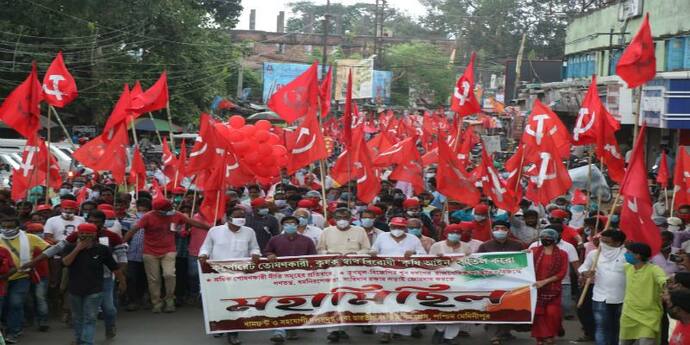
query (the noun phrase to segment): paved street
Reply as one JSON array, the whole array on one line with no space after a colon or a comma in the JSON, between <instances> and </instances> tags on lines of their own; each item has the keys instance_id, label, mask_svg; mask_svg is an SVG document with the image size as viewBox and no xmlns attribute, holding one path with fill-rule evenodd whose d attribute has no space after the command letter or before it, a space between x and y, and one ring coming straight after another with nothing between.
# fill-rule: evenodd
<instances>
[{"instance_id":1,"label":"paved street","mask_svg":"<svg viewBox=\"0 0 690 345\"><path fill-rule=\"evenodd\" d=\"M134 344L138 345L153 344L179 345L208 344L226 344L225 338L216 338L204 335L202 309L187 307L179 309L177 313L153 315L149 311L129 312L122 312L119 317L118 324L118 336L110 341L105 341L103 323L99 322L97 330L96 343L101 344L115 345ZM40 333L34 329L26 330L19 344L28 345L50 344L55 345L69 345L72 340L72 332L64 325L53 319L51 323L51 330L47 333ZM285 344L325 344L326 330L318 330L313 333L299 331L300 339ZM373 335L364 335L356 328L348 332L351 336L350 341L341 341L342 344L359 344L363 345L378 344L378 337ZM270 332L251 332L242 334L240 337L245 345L262 344L269 344ZM562 338L558 343L567 344L580 336L579 323L572 321L566 321L566 337ZM473 327L473 336L469 339L461 339L460 344L471 342L477 345L488 345L488 340L484 335L483 327ZM431 329L427 328L422 339L406 338L392 342L403 344L431 344ZM507 343L511 345L522 345L533 344L534 340L530 338L528 333L515 333L519 339Z\"/></svg>"}]
</instances>

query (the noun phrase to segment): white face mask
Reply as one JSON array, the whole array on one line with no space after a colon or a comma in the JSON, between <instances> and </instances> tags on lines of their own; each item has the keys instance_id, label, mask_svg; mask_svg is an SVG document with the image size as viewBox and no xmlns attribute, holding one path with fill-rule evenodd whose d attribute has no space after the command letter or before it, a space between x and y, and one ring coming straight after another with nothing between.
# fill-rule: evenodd
<instances>
[{"instance_id":1,"label":"white face mask","mask_svg":"<svg viewBox=\"0 0 690 345\"><path fill-rule=\"evenodd\" d=\"M231 220L231 224L232 224L239 227L240 226L244 226L246 223L246 219L244 218L232 218Z\"/></svg>"},{"instance_id":2,"label":"white face mask","mask_svg":"<svg viewBox=\"0 0 690 345\"><path fill-rule=\"evenodd\" d=\"M348 220L337 220L336 223L337 228L341 229L345 229L350 225L350 221Z\"/></svg>"},{"instance_id":3,"label":"white face mask","mask_svg":"<svg viewBox=\"0 0 690 345\"><path fill-rule=\"evenodd\" d=\"M400 229L392 229L390 230L391 236L392 236L397 238L402 236L405 232L404 230Z\"/></svg>"},{"instance_id":4,"label":"white face mask","mask_svg":"<svg viewBox=\"0 0 690 345\"><path fill-rule=\"evenodd\" d=\"M667 230L673 232L679 231L680 230L680 226L674 225L668 225Z\"/></svg>"}]
</instances>

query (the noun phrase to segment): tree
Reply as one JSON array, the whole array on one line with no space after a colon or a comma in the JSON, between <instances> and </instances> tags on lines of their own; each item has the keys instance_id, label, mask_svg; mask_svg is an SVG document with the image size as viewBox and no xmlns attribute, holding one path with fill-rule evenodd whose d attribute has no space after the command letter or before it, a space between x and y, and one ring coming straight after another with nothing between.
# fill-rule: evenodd
<instances>
[{"instance_id":1,"label":"tree","mask_svg":"<svg viewBox=\"0 0 690 345\"><path fill-rule=\"evenodd\" d=\"M456 78L454 71L449 64L449 57L433 45L426 43L406 43L393 46L387 49L385 59L386 69L393 71L393 78L391 96L393 103L401 105L409 103L409 88L416 89L423 99L429 99L432 103L426 105L424 100L416 99L412 101L428 107L433 107L443 104L447 104L451 89Z\"/></svg>"},{"instance_id":2,"label":"tree","mask_svg":"<svg viewBox=\"0 0 690 345\"><path fill-rule=\"evenodd\" d=\"M81 0L59 1L42 0L20 1L0 0L4 10L0 12L0 62L0 78L4 81L0 87L0 97L6 96L28 73L32 59L38 62L39 72L43 73L58 50L62 50L69 70L73 73L79 88L79 98L60 113L68 124L95 124L104 122L125 83L132 84L139 79L144 87L150 86L164 69L168 72L172 114L175 121L183 123L193 120L202 110L207 112L214 95L228 95L228 75L237 69L242 49L231 43L226 31L234 26L241 11L240 0L219 1L215 0Z\"/></svg>"}]
</instances>

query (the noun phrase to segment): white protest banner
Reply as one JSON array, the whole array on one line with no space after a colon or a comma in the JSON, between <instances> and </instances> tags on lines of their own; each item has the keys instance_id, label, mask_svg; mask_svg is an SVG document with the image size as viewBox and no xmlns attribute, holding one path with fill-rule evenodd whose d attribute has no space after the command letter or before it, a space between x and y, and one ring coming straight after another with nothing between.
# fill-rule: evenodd
<instances>
[{"instance_id":1,"label":"white protest banner","mask_svg":"<svg viewBox=\"0 0 690 345\"><path fill-rule=\"evenodd\" d=\"M272 263L263 259L256 264L247 259L209 263L200 277L207 333L260 330L283 328L309 328L342 325L443 323L467 322L476 323L531 323L536 299L535 278L532 253L511 252L442 257L426 256L403 258L356 256L319 256L280 258Z\"/></svg>"}]
</instances>

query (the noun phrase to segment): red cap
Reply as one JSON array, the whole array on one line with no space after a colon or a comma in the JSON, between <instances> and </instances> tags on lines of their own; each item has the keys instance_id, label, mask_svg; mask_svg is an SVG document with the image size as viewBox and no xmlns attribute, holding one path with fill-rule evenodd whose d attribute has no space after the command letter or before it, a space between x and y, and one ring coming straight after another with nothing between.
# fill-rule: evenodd
<instances>
[{"instance_id":1,"label":"red cap","mask_svg":"<svg viewBox=\"0 0 690 345\"><path fill-rule=\"evenodd\" d=\"M95 224L87 223L83 223L78 226L78 234L96 234L98 230L98 229Z\"/></svg>"},{"instance_id":2,"label":"red cap","mask_svg":"<svg viewBox=\"0 0 690 345\"><path fill-rule=\"evenodd\" d=\"M382 215L383 213L382 209L379 207L372 205L368 207L367 210L372 212L378 216Z\"/></svg>"},{"instance_id":3,"label":"red cap","mask_svg":"<svg viewBox=\"0 0 690 345\"><path fill-rule=\"evenodd\" d=\"M446 228L447 232L451 232L462 231L463 229L460 223L454 223L453 224L449 224Z\"/></svg>"},{"instance_id":4,"label":"red cap","mask_svg":"<svg viewBox=\"0 0 690 345\"><path fill-rule=\"evenodd\" d=\"M60 205L62 209L75 209L75 210L79 208L79 206L77 202L73 200L65 199L67 200L62 200Z\"/></svg>"},{"instance_id":5,"label":"red cap","mask_svg":"<svg viewBox=\"0 0 690 345\"><path fill-rule=\"evenodd\" d=\"M460 222L459 224L462 230L465 231L473 231L475 228L475 226L473 222L469 221L465 222Z\"/></svg>"},{"instance_id":6,"label":"red cap","mask_svg":"<svg viewBox=\"0 0 690 345\"><path fill-rule=\"evenodd\" d=\"M420 203L418 199L412 198L408 198L410 199L406 199L403 203L403 208L406 209L410 208L419 207Z\"/></svg>"},{"instance_id":7,"label":"red cap","mask_svg":"<svg viewBox=\"0 0 690 345\"><path fill-rule=\"evenodd\" d=\"M107 219L112 219L116 217L116 215L114 211L113 210L109 210L105 209L107 210L102 210Z\"/></svg>"},{"instance_id":8,"label":"red cap","mask_svg":"<svg viewBox=\"0 0 690 345\"><path fill-rule=\"evenodd\" d=\"M568 217L568 213L566 211L559 209L555 209L550 212L550 217L554 218L563 219L567 218Z\"/></svg>"},{"instance_id":9,"label":"red cap","mask_svg":"<svg viewBox=\"0 0 690 345\"><path fill-rule=\"evenodd\" d=\"M161 211L168 210L173 207L170 201L164 198L158 198L153 200L152 204L153 210Z\"/></svg>"},{"instance_id":10,"label":"red cap","mask_svg":"<svg viewBox=\"0 0 690 345\"><path fill-rule=\"evenodd\" d=\"M303 199L298 202L297 206L301 208L310 208L315 207L315 203L313 199Z\"/></svg>"},{"instance_id":11,"label":"red cap","mask_svg":"<svg viewBox=\"0 0 690 345\"><path fill-rule=\"evenodd\" d=\"M44 204L40 204L35 207L34 212L48 211L52 211L52 207L50 205Z\"/></svg>"},{"instance_id":12,"label":"red cap","mask_svg":"<svg viewBox=\"0 0 690 345\"><path fill-rule=\"evenodd\" d=\"M481 204L477 204L474 208L474 214L483 215L489 214L488 213L489 210L488 205L480 203Z\"/></svg>"},{"instance_id":13,"label":"red cap","mask_svg":"<svg viewBox=\"0 0 690 345\"><path fill-rule=\"evenodd\" d=\"M266 201L265 198L257 198L251 201L251 206L254 207L261 207L266 205Z\"/></svg>"},{"instance_id":14,"label":"red cap","mask_svg":"<svg viewBox=\"0 0 690 345\"><path fill-rule=\"evenodd\" d=\"M329 202L327 205L327 208L328 212L333 213L337 208L338 203L334 201L333 202Z\"/></svg>"},{"instance_id":15,"label":"red cap","mask_svg":"<svg viewBox=\"0 0 690 345\"><path fill-rule=\"evenodd\" d=\"M114 209L113 205L102 203L104 204L99 204L97 207L98 210L104 211L108 210L110 211L114 211Z\"/></svg>"},{"instance_id":16,"label":"red cap","mask_svg":"<svg viewBox=\"0 0 690 345\"><path fill-rule=\"evenodd\" d=\"M586 205L587 201L587 197L585 195L581 190L577 189L574 192L571 203L574 205Z\"/></svg>"},{"instance_id":17,"label":"red cap","mask_svg":"<svg viewBox=\"0 0 690 345\"><path fill-rule=\"evenodd\" d=\"M394 226L407 226L407 221L405 218L401 217L395 217L390 220L389 225Z\"/></svg>"},{"instance_id":18,"label":"red cap","mask_svg":"<svg viewBox=\"0 0 690 345\"><path fill-rule=\"evenodd\" d=\"M44 229L43 225L41 223L33 222L31 223L27 223L26 225L26 229L28 233L43 233Z\"/></svg>"},{"instance_id":19,"label":"red cap","mask_svg":"<svg viewBox=\"0 0 690 345\"><path fill-rule=\"evenodd\" d=\"M186 190L185 188L181 187L177 186L179 187L175 187L172 192L174 194L185 194Z\"/></svg>"}]
</instances>

